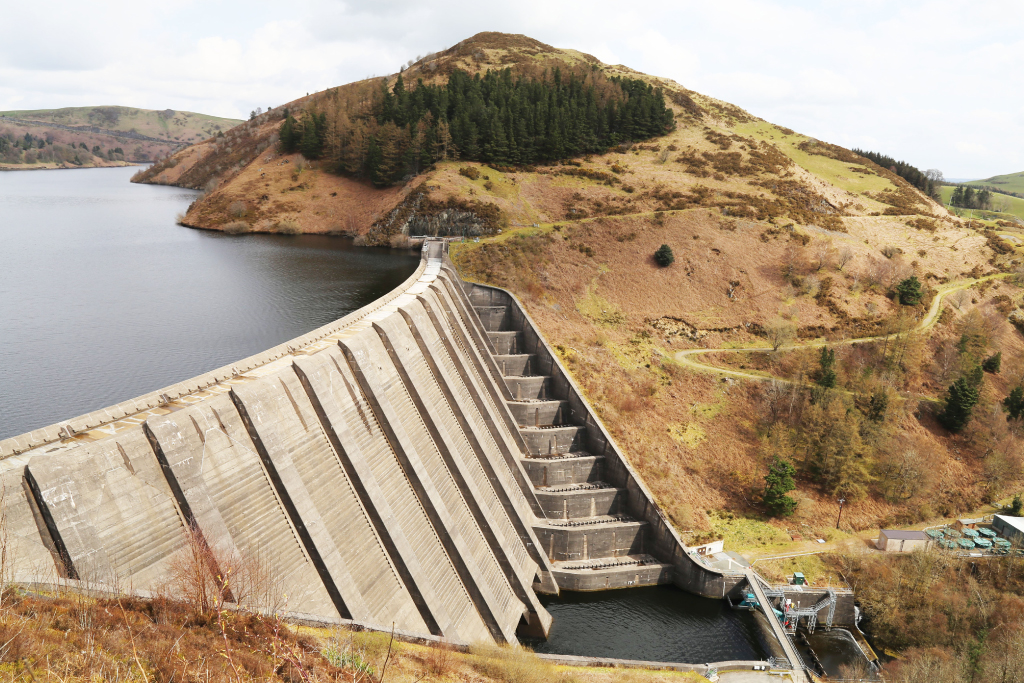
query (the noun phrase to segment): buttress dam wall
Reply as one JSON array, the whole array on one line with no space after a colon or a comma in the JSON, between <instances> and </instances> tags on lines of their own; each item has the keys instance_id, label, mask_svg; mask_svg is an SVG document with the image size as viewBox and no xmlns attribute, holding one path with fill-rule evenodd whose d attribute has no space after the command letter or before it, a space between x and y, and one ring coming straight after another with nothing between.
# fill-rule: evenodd
<instances>
[{"instance_id":1,"label":"buttress dam wall","mask_svg":"<svg viewBox=\"0 0 1024 683\"><path fill-rule=\"evenodd\" d=\"M552 623L537 594L669 583L703 595L721 598L745 580L742 573L717 571L685 547L518 302L507 292L462 282L446 260L444 241L427 241L419 269L397 290L335 323L253 358L136 400L0 442L5 536L16 582L50 582L62 578L129 591L169 592L182 564L199 553L212 572L234 571L238 578L223 599L326 621L347 620L461 641L517 642L517 633L543 637Z\"/></svg>"}]
</instances>

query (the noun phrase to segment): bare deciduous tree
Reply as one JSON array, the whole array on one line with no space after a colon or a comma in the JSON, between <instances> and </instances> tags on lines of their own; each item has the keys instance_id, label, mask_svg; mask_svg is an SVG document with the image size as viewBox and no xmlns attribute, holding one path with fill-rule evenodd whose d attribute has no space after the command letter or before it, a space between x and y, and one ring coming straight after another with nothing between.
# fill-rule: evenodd
<instances>
[{"instance_id":1,"label":"bare deciduous tree","mask_svg":"<svg viewBox=\"0 0 1024 683\"><path fill-rule=\"evenodd\" d=\"M949 294L949 300L959 311L971 298L971 294L969 289L959 289Z\"/></svg>"},{"instance_id":2,"label":"bare deciduous tree","mask_svg":"<svg viewBox=\"0 0 1024 683\"><path fill-rule=\"evenodd\" d=\"M846 266L853 260L854 252L849 246L843 246L838 252L836 256L836 266L839 271L843 271Z\"/></svg>"},{"instance_id":3,"label":"bare deciduous tree","mask_svg":"<svg viewBox=\"0 0 1024 683\"><path fill-rule=\"evenodd\" d=\"M832 262L834 258L836 250L831 239L819 239L815 244L813 251L813 255L815 266L815 270L819 271L829 266Z\"/></svg>"},{"instance_id":4,"label":"bare deciduous tree","mask_svg":"<svg viewBox=\"0 0 1024 683\"><path fill-rule=\"evenodd\" d=\"M783 346L791 342L796 337L796 326L792 323L783 319L780 317L776 317L765 325L765 332L773 351L777 351Z\"/></svg>"}]
</instances>

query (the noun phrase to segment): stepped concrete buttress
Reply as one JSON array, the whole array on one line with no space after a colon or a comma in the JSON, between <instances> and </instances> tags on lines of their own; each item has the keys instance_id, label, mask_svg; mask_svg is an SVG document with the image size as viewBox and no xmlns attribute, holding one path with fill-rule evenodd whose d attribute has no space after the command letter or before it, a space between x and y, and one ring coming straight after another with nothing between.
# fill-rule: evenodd
<instances>
[{"instance_id":1,"label":"stepped concrete buttress","mask_svg":"<svg viewBox=\"0 0 1024 683\"><path fill-rule=\"evenodd\" d=\"M78 581L128 592L171 590L184 561L199 549L213 569L262 579L229 591L225 599L328 621L346 620L460 641L516 642L518 635L545 636L552 623L537 594L669 583L708 597L723 597L744 580L744 574L717 571L685 547L516 299L502 290L462 282L447 262L443 241L426 242L420 266L404 284L376 302L316 331L246 360L113 407L0 442L0 489L11 576L21 582Z\"/></svg>"}]
</instances>

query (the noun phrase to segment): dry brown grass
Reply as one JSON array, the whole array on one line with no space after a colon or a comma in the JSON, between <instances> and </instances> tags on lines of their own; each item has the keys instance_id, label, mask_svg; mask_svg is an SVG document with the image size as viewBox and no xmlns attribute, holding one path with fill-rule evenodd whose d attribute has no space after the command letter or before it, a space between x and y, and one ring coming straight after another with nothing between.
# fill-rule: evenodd
<instances>
[{"instance_id":1,"label":"dry brown grass","mask_svg":"<svg viewBox=\"0 0 1024 683\"><path fill-rule=\"evenodd\" d=\"M243 612L210 611L198 614L186 604L165 599L141 600L133 598L93 599L66 590L47 594L18 591L0 607L0 674L11 680L80 683L98 681L153 683L218 683L279 682L414 683L420 681L477 681L481 683L529 683L544 681L603 683L622 680L622 674L604 669L571 669L553 666L524 649L493 646L478 646L468 655L449 646L431 647L393 642L389 633L320 629L290 626L277 619ZM630 680L651 682L701 680L690 675L637 670L629 675Z\"/></svg>"},{"instance_id":2,"label":"dry brown grass","mask_svg":"<svg viewBox=\"0 0 1024 683\"><path fill-rule=\"evenodd\" d=\"M712 212L699 209L653 217L607 218L537 230L526 229L476 244L455 245L454 258L465 276L510 288L518 295L674 523L689 541L711 532L706 510L732 510L755 516L763 515L756 498L765 469L762 442L765 426L764 387L758 383L732 383L686 370L671 359L682 348L768 344L758 331L776 318L800 328L800 337L850 338L912 326L913 315L900 328L899 315L908 312L887 297L884 283L870 284L878 263L894 263L856 239L840 242L856 254L844 264L826 262L816 274L812 246L803 247L769 224L726 220ZM951 437L938 427L928 408L907 404L893 424L900 437L890 445L897 452L914 448L929 459L927 483L913 500L888 501L877 491L844 510L844 523L858 530L972 509L986 497L993 475L985 463L992 446L989 438ZM941 396L946 387L930 371L934 350L926 335L917 335L901 348L899 371L885 380L914 395ZM835 516L835 501L809 476L800 480L798 515L778 526L812 525ZM816 356L804 354L725 356L726 363L764 369L784 378L817 366ZM843 381L860 390L870 386L863 373L882 349L860 345L841 349L839 360ZM1024 342L1001 313L993 343L1015 367L1024 359ZM791 281L812 276L833 281L826 296L816 297L788 284L783 274L788 263ZM1005 282L976 300L987 310L1018 299L1017 288ZM660 270L649 257L662 242L673 246L677 262ZM990 377L991 405L1013 387L1003 375ZM959 269L967 269L987 256L973 251L959 254ZM931 333L941 340L957 333L945 325ZM740 282L730 299L728 292L732 282ZM962 240L984 241L965 232ZM1010 480L999 478L999 486L1013 486ZM963 313L952 311L953 322Z\"/></svg>"}]
</instances>

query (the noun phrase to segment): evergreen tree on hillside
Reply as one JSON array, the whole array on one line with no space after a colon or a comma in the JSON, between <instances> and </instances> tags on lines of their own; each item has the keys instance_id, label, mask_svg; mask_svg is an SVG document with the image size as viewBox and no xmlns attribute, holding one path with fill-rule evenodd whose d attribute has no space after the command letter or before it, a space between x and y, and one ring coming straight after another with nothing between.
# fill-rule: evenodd
<instances>
[{"instance_id":1,"label":"evergreen tree on hillside","mask_svg":"<svg viewBox=\"0 0 1024 683\"><path fill-rule=\"evenodd\" d=\"M672 264L675 260L673 251L669 245L663 244L655 251L654 258L657 264L662 267L666 267Z\"/></svg>"},{"instance_id":2,"label":"evergreen tree on hillside","mask_svg":"<svg viewBox=\"0 0 1024 683\"><path fill-rule=\"evenodd\" d=\"M997 374L1001 371L1001 351L999 351L985 359L982 363L982 369L986 372Z\"/></svg>"},{"instance_id":3,"label":"evergreen tree on hillside","mask_svg":"<svg viewBox=\"0 0 1024 683\"><path fill-rule=\"evenodd\" d=\"M1008 413L1007 420L1013 420L1020 419L1024 414L1024 386L1020 385L1013 388L1009 394L1002 402Z\"/></svg>"},{"instance_id":4,"label":"evergreen tree on hillside","mask_svg":"<svg viewBox=\"0 0 1024 683\"><path fill-rule=\"evenodd\" d=\"M951 197L950 204L956 207L962 207L963 205L964 188L959 184L954 190Z\"/></svg>"},{"instance_id":5,"label":"evergreen tree on hillside","mask_svg":"<svg viewBox=\"0 0 1024 683\"><path fill-rule=\"evenodd\" d=\"M769 465L768 472L764 478L765 484L762 496L763 501L774 516L787 516L793 513L798 502L786 494L796 488L794 477L796 470L794 466L789 462L776 457Z\"/></svg>"},{"instance_id":6,"label":"evergreen tree on hillside","mask_svg":"<svg viewBox=\"0 0 1024 683\"><path fill-rule=\"evenodd\" d=\"M620 142L645 139L666 133L674 127L674 118L662 91L638 79L604 77L601 73L558 69L516 78L510 69L471 75L455 69L444 85L429 85L420 80L410 87L401 73L390 89L383 80L367 111L349 113L338 107L329 123L324 114L303 116L301 124L287 118L281 129L282 150L288 150L295 131L301 125L303 136L310 121L331 131L338 140L324 153L337 171L367 177L380 185L394 183L441 159L461 158L501 165L542 163L590 153L599 153Z\"/></svg>"},{"instance_id":7,"label":"evergreen tree on hillside","mask_svg":"<svg viewBox=\"0 0 1024 683\"><path fill-rule=\"evenodd\" d=\"M835 388L837 381L837 375L834 368L835 364L835 351L826 347L822 347L819 360L820 368L820 375L817 381L818 385L825 388Z\"/></svg>"},{"instance_id":8,"label":"evergreen tree on hillside","mask_svg":"<svg viewBox=\"0 0 1024 683\"><path fill-rule=\"evenodd\" d=\"M920 282L916 276L912 276L902 281L897 285L896 290L899 300L901 304L911 306L916 305L921 302L923 295L922 287Z\"/></svg>"},{"instance_id":9,"label":"evergreen tree on hillside","mask_svg":"<svg viewBox=\"0 0 1024 683\"><path fill-rule=\"evenodd\" d=\"M980 395L980 385L983 377L982 368L978 367L954 382L948 389L944 410L939 415L939 421L948 429L953 432L961 431L971 419L973 408L977 405Z\"/></svg>"},{"instance_id":10,"label":"evergreen tree on hillside","mask_svg":"<svg viewBox=\"0 0 1024 683\"><path fill-rule=\"evenodd\" d=\"M279 131L281 150L284 153L292 153L296 151L301 140L301 132L298 128L297 121L288 113Z\"/></svg>"},{"instance_id":11,"label":"evergreen tree on hillside","mask_svg":"<svg viewBox=\"0 0 1024 683\"><path fill-rule=\"evenodd\" d=\"M964 188L963 199L963 208L975 208L975 192L974 187L968 186Z\"/></svg>"}]
</instances>

